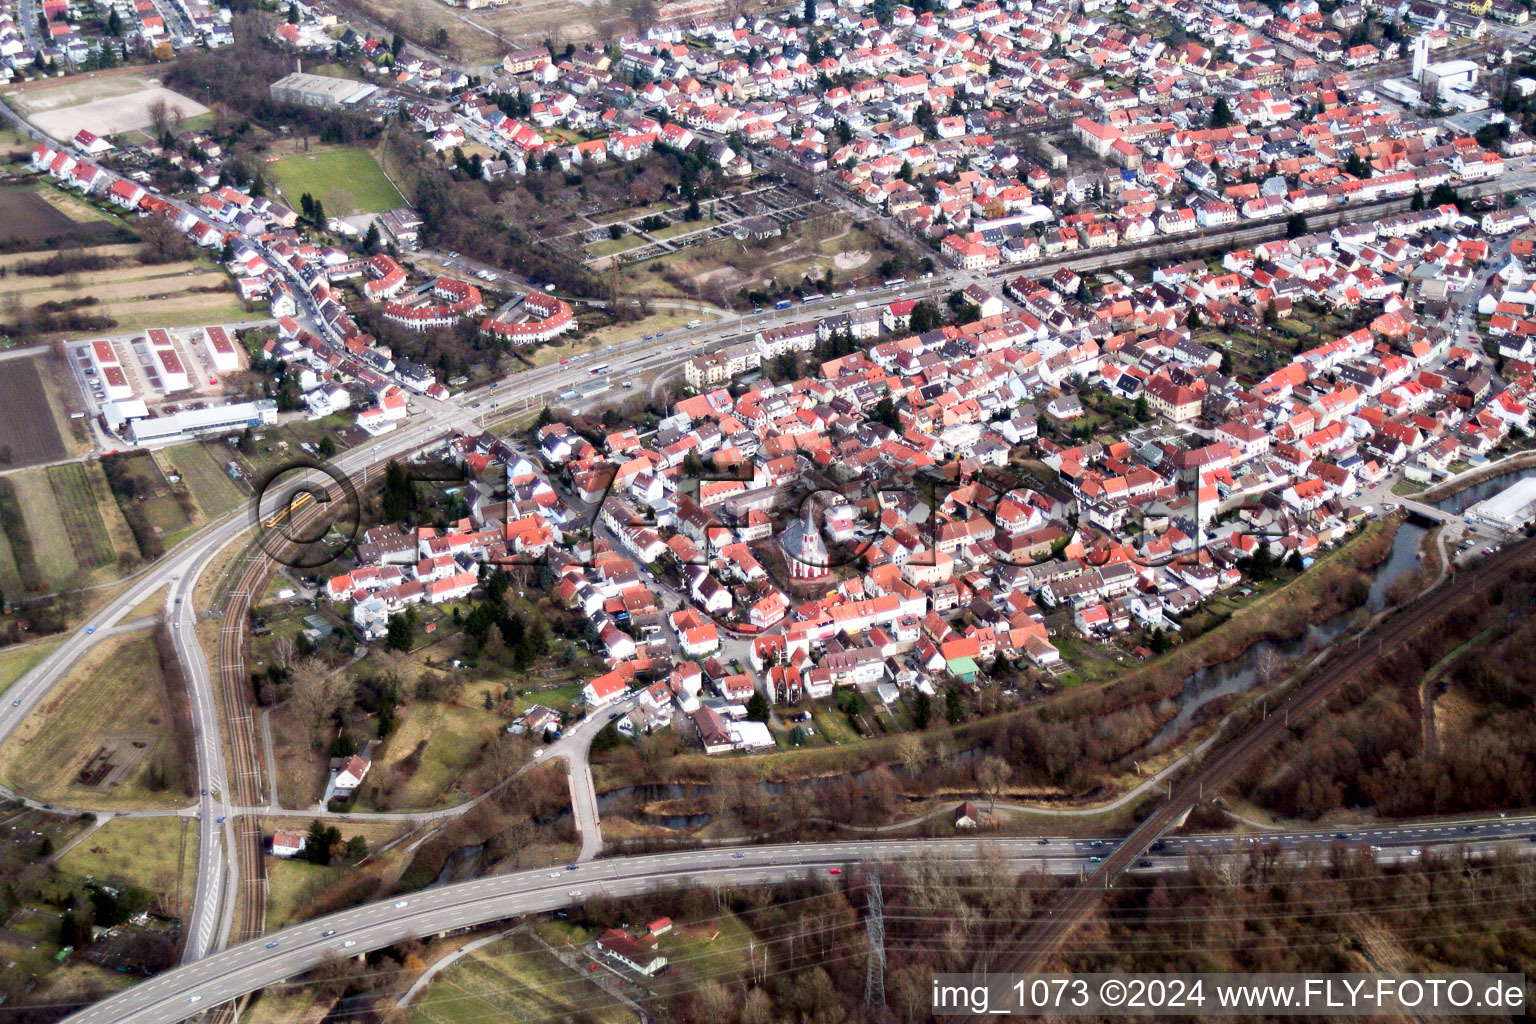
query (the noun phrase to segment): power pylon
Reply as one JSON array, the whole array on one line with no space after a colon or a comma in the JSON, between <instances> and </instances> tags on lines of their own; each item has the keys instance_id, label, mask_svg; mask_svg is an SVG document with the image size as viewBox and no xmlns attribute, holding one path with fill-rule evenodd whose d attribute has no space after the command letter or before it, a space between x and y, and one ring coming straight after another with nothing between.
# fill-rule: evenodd
<instances>
[{"instance_id":1,"label":"power pylon","mask_svg":"<svg viewBox=\"0 0 1536 1024\"><path fill-rule=\"evenodd\" d=\"M872 1006L883 1006L885 1002L885 931L883 915L883 899L878 868L869 874L870 886L867 925L869 947L866 976L865 1007L867 1015Z\"/></svg>"}]
</instances>

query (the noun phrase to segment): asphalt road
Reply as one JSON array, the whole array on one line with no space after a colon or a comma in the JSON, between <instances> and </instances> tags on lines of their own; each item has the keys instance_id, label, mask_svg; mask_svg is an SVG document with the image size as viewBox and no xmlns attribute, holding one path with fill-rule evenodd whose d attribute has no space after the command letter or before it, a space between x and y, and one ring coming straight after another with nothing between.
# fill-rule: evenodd
<instances>
[{"instance_id":1,"label":"asphalt road","mask_svg":"<svg viewBox=\"0 0 1536 1024\"><path fill-rule=\"evenodd\" d=\"M925 854L958 865L986 856L1000 857L1019 870L1027 867L1058 875L1082 874L1105 852L1080 841L1016 839L909 839L723 848L619 858L570 867L530 870L443 886L342 911L228 949L164 973L66 1017L66 1024L175 1024L213 1006L307 971L328 956L353 956L409 938L469 927L519 915L550 911L599 895L621 898L668 886L771 883L806 875L842 876L862 862L890 862ZM1536 819L1480 821L1474 833L1452 824L1406 826L1354 833L1360 846L1375 838L1381 862L1411 861L1431 843L1460 840L1471 850L1486 853L1511 840L1536 853L1521 837L1536 827ZM1147 854L1132 870L1172 872L1185 868L1184 849ZM1267 841L1295 850L1332 840L1328 832L1296 832L1267 837ZM1199 837L1177 842L1196 850L1245 847L1241 839Z\"/></svg>"},{"instance_id":2,"label":"asphalt road","mask_svg":"<svg viewBox=\"0 0 1536 1024\"><path fill-rule=\"evenodd\" d=\"M1015 949L996 966L1002 973L1032 973L1040 971L1097 904L1099 883L1108 886L1169 830L1177 826L1208 790L1217 794L1291 726L1292 717L1312 712L1330 697L1340 685L1375 665L1383 649L1390 650L1412 640L1421 629L1529 563L1536 550L1536 540L1527 540L1494 553L1476 567L1426 593L1351 642L1343 639L1323 668L1287 693L1267 715L1250 723L1219 747L1192 773L1183 778L1166 802L1151 810L1140 824L1097 863L1087 884L1062 892L1048 915L1036 918ZM964 1019L971 1024L986 1016L975 1013Z\"/></svg>"},{"instance_id":3,"label":"asphalt road","mask_svg":"<svg viewBox=\"0 0 1536 1024\"><path fill-rule=\"evenodd\" d=\"M9 704L0 707L0 743L4 742L97 642L141 603L169 584L167 620L180 623L173 636L188 683L198 771L197 814L205 824L234 815L220 728L220 711L206 657L196 640L194 594L202 570L224 547L245 537L253 524L250 507L243 507L215 521L177 547L66 638L61 646L15 683L8 692ZM478 421L504 415L507 409L548 403L556 393L592 378L586 367L596 356L562 365L556 364L515 373L492 386L460 394L442 403L420 397L413 399L417 411L401 428L334 458L333 465L345 474L431 446L454 428L472 433L481 429ZM223 944L230 929L234 893L240 881L234 867L232 821L200 829L198 882L188 929L187 960L197 959ZM738 337L739 319L692 330L680 329L611 346L600 354L603 360L626 359L626 372L680 362ZM585 760L591 737L606 722L605 718L576 729L545 756L571 758L573 807L583 836L582 856L588 860L600 850L597 806ZM869 292L816 305L818 314L847 310L871 296ZM792 309L772 312L760 318L783 323L802 318L809 312ZM0 794L39 808L42 803L0 787Z\"/></svg>"}]
</instances>

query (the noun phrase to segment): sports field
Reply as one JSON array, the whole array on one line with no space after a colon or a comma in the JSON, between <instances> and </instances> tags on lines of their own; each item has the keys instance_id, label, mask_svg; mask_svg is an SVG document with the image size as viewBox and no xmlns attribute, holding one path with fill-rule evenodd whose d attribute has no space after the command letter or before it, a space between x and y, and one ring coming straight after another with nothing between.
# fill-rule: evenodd
<instances>
[{"instance_id":1,"label":"sports field","mask_svg":"<svg viewBox=\"0 0 1536 1024\"><path fill-rule=\"evenodd\" d=\"M328 216L344 216L359 213L380 213L405 205L405 200L385 176L375 158L366 149L350 148L296 154L284 157L267 167L276 180L286 202L295 209L299 209L301 196L306 193L321 201Z\"/></svg>"},{"instance_id":2,"label":"sports field","mask_svg":"<svg viewBox=\"0 0 1536 1024\"><path fill-rule=\"evenodd\" d=\"M158 100L165 100L167 108L183 119L207 113L208 108L194 100L164 87L158 78L129 72L96 76L79 76L62 83L40 82L17 88L10 95L11 101L37 126L57 137L68 138L83 127L103 137L152 126L151 106Z\"/></svg>"}]
</instances>

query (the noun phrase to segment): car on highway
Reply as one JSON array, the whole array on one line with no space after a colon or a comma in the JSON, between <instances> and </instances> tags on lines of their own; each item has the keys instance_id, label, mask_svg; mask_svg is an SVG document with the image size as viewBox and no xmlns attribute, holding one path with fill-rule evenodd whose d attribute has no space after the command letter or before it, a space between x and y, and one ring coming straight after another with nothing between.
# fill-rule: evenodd
<instances>
[{"instance_id":1,"label":"car on highway","mask_svg":"<svg viewBox=\"0 0 1536 1024\"><path fill-rule=\"evenodd\" d=\"M580 868L578 864L573 863L568 865L565 869L567 871L574 871Z\"/></svg>"},{"instance_id":2,"label":"car on highway","mask_svg":"<svg viewBox=\"0 0 1536 1024\"><path fill-rule=\"evenodd\" d=\"M1050 840L1046 838L1042 838L1037 840L1037 844L1042 846L1049 845Z\"/></svg>"},{"instance_id":3,"label":"car on highway","mask_svg":"<svg viewBox=\"0 0 1536 1024\"><path fill-rule=\"evenodd\" d=\"M829 874L834 875L840 875L843 873L843 869L840 867L831 867L829 870Z\"/></svg>"},{"instance_id":4,"label":"car on highway","mask_svg":"<svg viewBox=\"0 0 1536 1024\"><path fill-rule=\"evenodd\" d=\"M1407 851L1407 855L1415 857L1420 856L1422 851L1418 848L1411 848Z\"/></svg>"},{"instance_id":5,"label":"car on highway","mask_svg":"<svg viewBox=\"0 0 1536 1024\"><path fill-rule=\"evenodd\" d=\"M1373 852L1382 852L1382 847L1375 844L1370 844L1369 849Z\"/></svg>"},{"instance_id":6,"label":"car on highway","mask_svg":"<svg viewBox=\"0 0 1536 1024\"><path fill-rule=\"evenodd\" d=\"M21 702L19 698L14 700L10 703L12 707L18 707Z\"/></svg>"},{"instance_id":7,"label":"car on highway","mask_svg":"<svg viewBox=\"0 0 1536 1024\"><path fill-rule=\"evenodd\" d=\"M583 894L583 890L568 890L568 896L574 898L580 898Z\"/></svg>"},{"instance_id":8,"label":"car on highway","mask_svg":"<svg viewBox=\"0 0 1536 1024\"><path fill-rule=\"evenodd\" d=\"M737 852L732 855L732 859L743 859L746 855L742 852Z\"/></svg>"},{"instance_id":9,"label":"car on highway","mask_svg":"<svg viewBox=\"0 0 1536 1024\"><path fill-rule=\"evenodd\" d=\"M334 929L330 929L323 932L321 936L323 938L332 936L336 933Z\"/></svg>"},{"instance_id":10,"label":"car on highway","mask_svg":"<svg viewBox=\"0 0 1536 1024\"><path fill-rule=\"evenodd\" d=\"M96 627L94 625L86 627L86 635L92 634L96 631Z\"/></svg>"},{"instance_id":11,"label":"car on highway","mask_svg":"<svg viewBox=\"0 0 1536 1024\"><path fill-rule=\"evenodd\" d=\"M1144 859L1139 861L1137 866L1140 868L1150 868L1154 866L1153 861L1148 859Z\"/></svg>"},{"instance_id":12,"label":"car on highway","mask_svg":"<svg viewBox=\"0 0 1536 1024\"><path fill-rule=\"evenodd\" d=\"M347 940L343 942L341 949L342 948L350 948L356 945L356 940Z\"/></svg>"},{"instance_id":13,"label":"car on highway","mask_svg":"<svg viewBox=\"0 0 1536 1024\"><path fill-rule=\"evenodd\" d=\"M479 401L472 403L472 408L478 408L482 405Z\"/></svg>"},{"instance_id":14,"label":"car on highway","mask_svg":"<svg viewBox=\"0 0 1536 1024\"><path fill-rule=\"evenodd\" d=\"M407 907L409 901L405 900L399 900L393 905L397 909L401 909Z\"/></svg>"},{"instance_id":15,"label":"car on highway","mask_svg":"<svg viewBox=\"0 0 1536 1024\"><path fill-rule=\"evenodd\" d=\"M561 872L552 872L548 874L548 877L552 879L557 879L561 877Z\"/></svg>"},{"instance_id":16,"label":"car on highway","mask_svg":"<svg viewBox=\"0 0 1536 1024\"><path fill-rule=\"evenodd\" d=\"M1094 863L1099 863L1103 861L1103 857L1098 855L1093 855L1088 858L1089 862Z\"/></svg>"},{"instance_id":17,"label":"car on highway","mask_svg":"<svg viewBox=\"0 0 1536 1024\"><path fill-rule=\"evenodd\" d=\"M618 712L610 712L608 716L608 720L615 720L618 716Z\"/></svg>"},{"instance_id":18,"label":"car on highway","mask_svg":"<svg viewBox=\"0 0 1536 1024\"><path fill-rule=\"evenodd\" d=\"M188 1004L195 1004L201 1001L202 997L199 995L193 995L188 998Z\"/></svg>"},{"instance_id":19,"label":"car on highway","mask_svg":"<svg viewBox=\"0 0 1536 1024\"><path fill-rule=\"evenodd\" d=\"M221 815L216 818L216 823L224 823L226 820L226 816Z\"/></svg>"},{"instance_id":20,"label":"car on highway","mask_svg":"<svg viewBox=\"0 0 1536 1024\"><path fill-rule=\"evenodd\" d=\"M273 940L265 944L264 948L269 949L276 948L279 944L277 940Z\"/></svg>"}]
</instances>

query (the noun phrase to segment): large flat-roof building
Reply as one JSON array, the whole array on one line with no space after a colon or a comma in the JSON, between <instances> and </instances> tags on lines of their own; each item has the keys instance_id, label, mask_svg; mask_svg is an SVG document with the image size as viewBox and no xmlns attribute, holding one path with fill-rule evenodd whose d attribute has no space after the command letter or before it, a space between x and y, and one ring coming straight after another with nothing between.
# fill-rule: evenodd
<instances>
[{"instance_id":1,"label":"large flat-roof building","mask_svg":"<svg viewBox=\"0 0 1536 1024\"><path fill-rule=\"evenodd\" d=\"M1468 519L1502 530L1517 532L1536 521L1536 477L1529 477L1517 481L1497 494L1470 507L1466 514Z\"/></svg>"},{"instance_id":2,"label":"large flat-roof building","mask_svg":"<svg viewBox=\"0 0 1536 1024\"><path fill-rule=\"evenodd\" d=\"M345 107L354 107L377 90L377 86L349 79L315 75L299 72L293 72L272 83L270 87L270 94L276 101L324 109L337 109Z\"/></svg>"},{"instance_id":3,"label":"large flat-roof building","mask_svg":"<svg viewBox=\"0 0 1536 1024\"><path fill-rule=\"evenodd\" d=\"M210 433L228 432L276 422L276 402L266 399L201 409L191 409L168 415L130 420L128 427L129 437L135 444L144 445L180 440Z\"/></svg>"}]
</instances>

